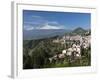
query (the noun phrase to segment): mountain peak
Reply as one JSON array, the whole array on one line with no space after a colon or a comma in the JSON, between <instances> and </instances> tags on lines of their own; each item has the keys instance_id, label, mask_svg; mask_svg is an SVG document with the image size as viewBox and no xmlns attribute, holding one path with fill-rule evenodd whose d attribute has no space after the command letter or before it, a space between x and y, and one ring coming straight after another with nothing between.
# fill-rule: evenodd
<instances>
[{"instance_id":1,"label":"mountain peak","mask_svg":"<svg viewBox=\"0 0 100 80\"><path fill-rule=\"evenodd\" d=\"M78 32L83 31L81 32L85 31L83 28L79 27L75 29L74 28L73 32Z\"/></svg>"},{"instance_id":2,"label":"mountain peak","mask_svg":"<svg viewBox=\"0 0 100 80\"><path fill-rule=\"evenodd\" d=\"M82 35L83 34L87 31L86 30L80 27L79 27L75 29L71 32Z\"/></svg>"}]
</instances>

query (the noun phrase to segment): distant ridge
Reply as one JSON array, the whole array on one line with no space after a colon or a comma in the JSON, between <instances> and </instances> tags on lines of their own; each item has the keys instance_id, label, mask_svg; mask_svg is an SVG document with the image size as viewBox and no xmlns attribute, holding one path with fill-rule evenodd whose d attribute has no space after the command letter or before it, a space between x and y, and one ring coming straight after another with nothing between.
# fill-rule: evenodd
<instances>
[{"instance_id":1,"label":"distant ridge","mask_svg":"<svg viewBox=\"0 0 100 80\"><path fill-rule=\"evenodd\" d=\"M70 30L62 29L38 29L36 30L29 30L31 31L24 30L23 37L24 40L26 40L39 39L48 38L56 36L62 36L66 33L71 31Z\"/></svg>"},{"instance_id":2,"label":"distant ridge","mask_svg":"<svg viewBox=\"0 0 100 80\"><path fill-rule=\"evenodd\" d=\"M60 37L64 35L78 35L76 34L80 35L84 35L88 30L86 30L80 27L77 28L73 30L59 29L40 29L28 30L24 30L23 37L24 40L28 40L39 39L48 38L58 36Z\"/></svg>"}]
</instances>

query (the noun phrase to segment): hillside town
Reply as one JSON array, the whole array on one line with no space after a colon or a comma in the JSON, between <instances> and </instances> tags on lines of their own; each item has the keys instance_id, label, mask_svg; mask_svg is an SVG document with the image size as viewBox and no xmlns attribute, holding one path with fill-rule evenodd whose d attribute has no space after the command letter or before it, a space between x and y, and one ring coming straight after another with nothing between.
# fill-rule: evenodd
<instances>
[{"instance_id":1,"label":"hillside town","mask_svg":"<svg viewBox=\"0 0 100 80\"><path fill-rule=\"evenodd\" d=\"M63 47L64 45L64 50L63 48L62 53L57 54L52 57L49 58L49 59L52 64L52 61L57 61L55 60L61 59L61 60L65 58L66 58L67 55L67 59L69 56L70 60L71 61L72 61L76 59L81 59L82 55L81 51L82 52L81 50L84 49L85 49L85 50L89 48L91 44L91 36L90 35L86 36L76 35L73 36L65 35L61 38L58 38L54 40L53 39L53 43L60 43Z\"/></svg>"}]
</instances>

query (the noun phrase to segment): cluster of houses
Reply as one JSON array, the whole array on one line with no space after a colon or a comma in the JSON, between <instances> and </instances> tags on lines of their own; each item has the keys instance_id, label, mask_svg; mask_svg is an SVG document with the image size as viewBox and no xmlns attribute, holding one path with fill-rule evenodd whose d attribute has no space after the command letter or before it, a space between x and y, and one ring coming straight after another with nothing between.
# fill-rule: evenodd
<instances>
[{"instance_id":1,"label":"cluster of houses","mask_svg":"<svg viewBox=\"0 0 100 80\"><path fill-rule=\"evenodd\" d=\"M88 36L74 35L76 36L64 36L60 39L56 38L58 39L52 41L55 43L62 43L60 44L65 45L65 49L61 51L63 52L62 53L54 55L54 56L49 58L49 61L52 62L53 60L62 59L63 59L67 56L72 57L74 59L80 59L81 57L81 48L87 49L90 45L91 41L90 43L91 39L90 41L91 38L90 35ZM66 47L66 43L71 43L71 46L67 48Z\"/></svg>"}]
</instances>

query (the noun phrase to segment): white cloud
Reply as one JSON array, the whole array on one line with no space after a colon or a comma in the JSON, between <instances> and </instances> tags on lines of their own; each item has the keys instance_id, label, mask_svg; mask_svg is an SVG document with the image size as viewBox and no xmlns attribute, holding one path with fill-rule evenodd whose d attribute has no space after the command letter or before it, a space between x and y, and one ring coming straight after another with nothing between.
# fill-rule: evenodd
<instances>
[{"instance_id":1,"label":"white cloud","mask_svg":"<svg viewBox=\"0 0 100 80\"><path fill-rule=\"evenodd\" d=\"M47 24L45 24L45 25L39 28L40 29L63 29L63 26L55 26Z\"/></svg>"},{"instance_id":2,"label":"white cloud","mask_svg":"<svg viewBox=\"0 0 100 80\"><path fill-rule=\"evenodd\" d=\"M50 22L49 20L48 24L59 25L58 22L54 21L52 21Z\"/></svg>"},{"instance_id":3,"label":"white cloud","mask_svg":"<svg viewBox=\"0 0 100 80\"><path fill-rule=\"evenodd\" d=\"M43 23L41 22L42 23L35 21L37 22L26 22L26 24L24 26L24 30L28 30L29 32L29 30L40 29L65 29L65 27L64 26L59 24L58 22L54 21L47 21Z\"/></svg>"},{"instance_id":4,"label":"white cloud","mask_svg":"<svg viewBox=\"0 0 100 80\"><path fill-rule=\"evenodd\" d=\"M35 18L43 18L41 16L33 15L30 17Z\"/></svg>"},{"instance_id":5,"label":"white cloud","mask_svg":"<svg viewBox=\"0 0 100 80\"><path fill-rule=\"evenodd\" d=\"M34 27L25 27L27 28L23 28L28 31L30 30L34 30Z\"/></svg>"}]
</instances>

